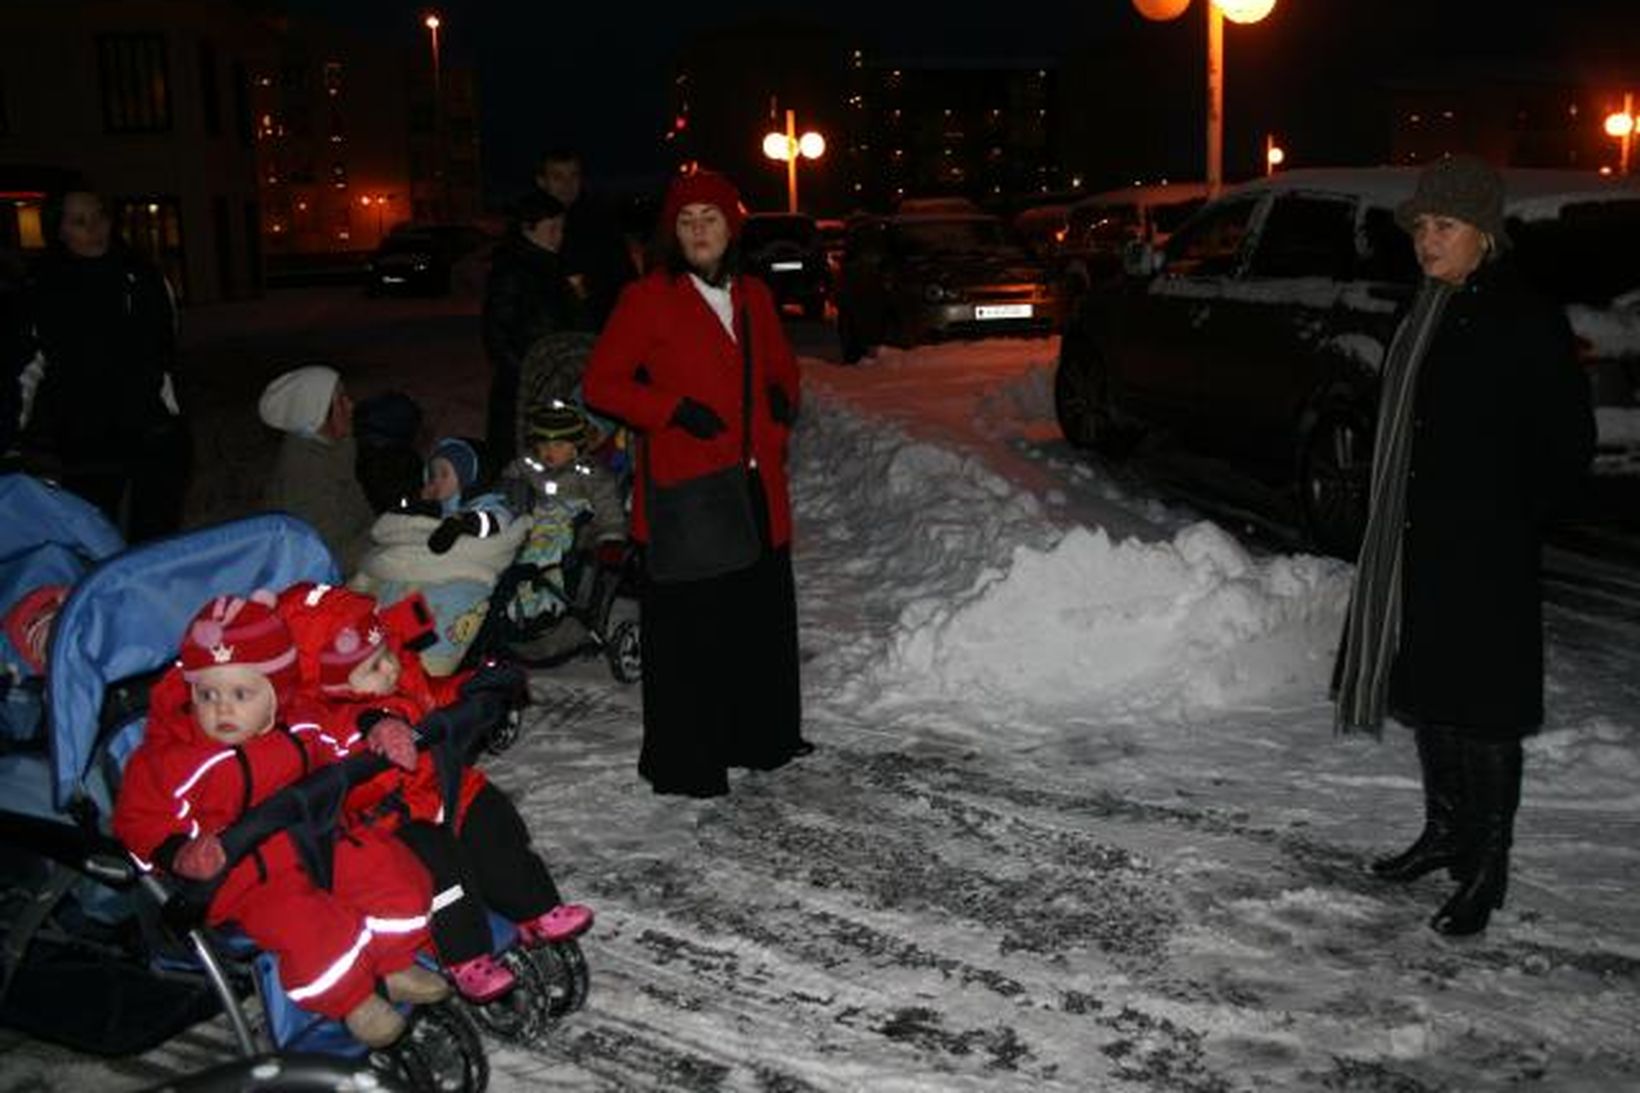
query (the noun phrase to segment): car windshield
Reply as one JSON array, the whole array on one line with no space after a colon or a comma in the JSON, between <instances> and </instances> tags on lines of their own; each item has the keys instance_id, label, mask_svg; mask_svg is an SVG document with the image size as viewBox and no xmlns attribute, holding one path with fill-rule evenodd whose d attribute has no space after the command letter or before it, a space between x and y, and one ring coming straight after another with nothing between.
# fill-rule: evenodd
<instances>
[{"instance_id":1,"label":"car windshield","mask_svg":"<svg viewBox=\"0 0 1640 1093\"><path fill-rule=\"evenodd\" d=\"M742 228L741 246L748 251L756 251L774 242L783 241L793 242L804 248L813 247L817 238L817 228L810 218L785 216L767 217L760 216L746 220Z\"/></svg>"},{"instance_id":2,"label":"car windshield","mask_svg":"<svg viewBox=\"0 0 1640 1093\"><path fill-rule=\"evenodd\" d=\"M913 256L1010 250L1015 249L1000 220L981 218L966 218L949 220L905 221L894 226L895 244L903 253Z\"/></svg>"},{"instance_id":3,"label":"car windshield","mask_svg":"<svg viewBox=\"0 0 1640 1093\"><path fill-rule=\"evenodd\" d=\"M1640 289L1640 199L1621 199L1568 204L1555 218L1529 221L1511 220L1507 229L1523 273L1543 292L1560 302L1602 306Z\"/></svg>"}]
</instances>

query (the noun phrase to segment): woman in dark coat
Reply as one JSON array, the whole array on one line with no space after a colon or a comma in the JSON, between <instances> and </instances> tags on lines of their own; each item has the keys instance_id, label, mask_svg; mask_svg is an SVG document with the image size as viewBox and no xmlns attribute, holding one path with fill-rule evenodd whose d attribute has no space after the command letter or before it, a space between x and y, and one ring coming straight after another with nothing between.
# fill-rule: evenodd
<instances>
[{"instance_id":1,"label":"woman in dark coat","mask_svg":"<svg viewBox=\"0 0 1640 1093\"><path fill-rule=\"evenodd\" d=\"M43 219L52 245L35 272L27 304L45 367L22 443L29 465L101 507L133 543L178 529L191 463L191 441L179 407L173 374L176 352L176 314L170 290L159 270L114 236L101 198L87 191L69 191L47 201Z\"/></svg>"},{"instance_id":2,"label":"woman in dark coat","mask_svg":"<svg viewBox=\"0 0 1640 1093\"><path fill-rule=\"evenodd\" d=\"M487 408L486 445L496 466L502 466L518 454L518 392L525 357L538 340L553 333L590 329L586 307L565 273L559 252L564 235L565 207L547 193L532 192L520 200L515 210L517 227L496 249L487 283L483 312L483 340L492 371Z\"/></svg>"},{"instance_id":3,"label":"woman in dark coat","mask_svg":"<svg viewBox=\"0 0 1640 1093\"><path fill-rule=\"evenodd\" d=\"M1374 461L1372 507L1340 659L1339 726L1377 730L1385 712L1414 729L1424 784L1425 829L1411 848L1371 866L1380 877L1403 882L1445 868L1461 884L1430 921L1434 929L1448 935L1476 934L1505 899L1513 822L1520 794L1523 737L1539 729L1543 719L1543 643L1539 578L1541 531L1556 505L1575 490L1593 454L1594 430L1588 382L1575 363L1571 333L1563 312L1522 284L1503 250L1503 179L1484 161L1456 156L1429 166L1396 218L1411 233L1425 280L1387 358Z\"/></svg>"},{"instance_id":4,"label":"woman in dark coat","mask_svg":"<svg viewBox=\"0 0 1640 1093\"><path fill-rule=\"evenodd\" d=\"M666 266L626 287L588 363L583 386L589 405L623 420L642 437L634 495L633 538L647 544L647 572L641 600L644 740L638 770L657 793L706 797L726 794L728 767L773 769L812 749L801 737L795 592L790 552L791 520L786 469L788 440L799 401L799 373L770 292L762 282L737 272L732 241L743 220L738 194L726 178L702 171L673 181L659 220L668 251ZM694 577L656 571L659 557L680 541L681 526L651 520L652 493L738 467L745 469L754 529L748 556L723 572Z\"/></svg>"}]
</instances>

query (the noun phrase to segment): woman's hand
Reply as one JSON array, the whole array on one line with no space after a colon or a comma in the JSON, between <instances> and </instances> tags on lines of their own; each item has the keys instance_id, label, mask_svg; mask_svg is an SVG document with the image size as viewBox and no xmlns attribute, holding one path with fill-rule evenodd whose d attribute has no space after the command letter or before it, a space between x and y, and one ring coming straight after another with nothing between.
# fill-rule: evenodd
<instances>
[{"instance_id":1,"label":"woman's hand","mask_svg":"<svg viewBox=\"0 0 1640 1093\"><path fill-rule=\"evenodd\" d=\"M777 423L788 428L794 425L796 416L791 401L782 387L771 382L766 390L771 418Z\"/></svg>"},{"instance_id":2,"label":"woman's hand","mask_svg":"<svg viewBox=\"0 0 1640 1093\"><path fill-rule=\"evenodd\" d=\"M687 396L681 399L671 415L670 422L696 438L703 440L708 440L723 432L725 428L723 420L709 407Z\"/></svg>"}]
</instances>

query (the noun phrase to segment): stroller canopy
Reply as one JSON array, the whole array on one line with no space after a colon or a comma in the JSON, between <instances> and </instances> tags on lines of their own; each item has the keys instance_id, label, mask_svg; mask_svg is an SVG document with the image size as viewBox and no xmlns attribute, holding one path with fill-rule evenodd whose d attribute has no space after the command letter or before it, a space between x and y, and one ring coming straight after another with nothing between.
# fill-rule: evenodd
<instances>
[{"instance_id":1,"label":"stroller canopy","mask_svg":"<svg viewBox=\"0 0 1640 1093\"><path fill-rule=\"evenodd\" d=\"M246 594L261 587L277 591L302 579L336 584L340 577L334 560L312 526L285 514L269 513L143 544L106 561L76 585L55 624L48 667L51 764L56 806L65 810L76 797L94 759L104 692L111 684L160 669L175 659L187 623L210 598L219 594Z\"/></svg>"},{"instance_id":2,"label":"stroller canopy","mask_svg":"<svg viewBox=\"0 0 1640 1093\"><path fill-rule=\"evenodd\" d=\"M125 547L119 532L98 508L74 494L28 475L13 473L0 476L0 512L6 513L6 520L0 524L0 560L48 543L64 547L94 562L117 553Z\"/></svg>"}]
</instances>

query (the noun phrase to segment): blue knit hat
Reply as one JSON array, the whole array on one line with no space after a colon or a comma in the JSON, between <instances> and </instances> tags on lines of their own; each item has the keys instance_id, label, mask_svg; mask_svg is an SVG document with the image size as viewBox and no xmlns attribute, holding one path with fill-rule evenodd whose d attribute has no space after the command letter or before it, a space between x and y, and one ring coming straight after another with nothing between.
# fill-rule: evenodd
<instances>
[{"instance_id":1,"label":"blue knit hat","mask_svg":"<svg viewBox=\"0 0 1640 1093\"><path fill-rule=\"evenodd\" d=\"M447 436L436 443L427 461L429 470L433 461L442 458L448 461L455 473L463 491L472 487L478 479L480 466L479 457L473 446L463 439Z\"/></svg>"}]
</instances>

